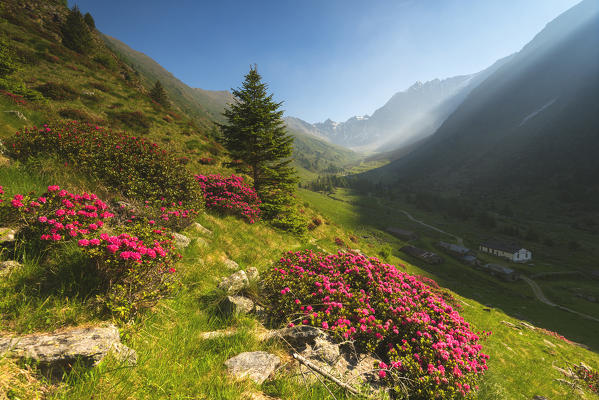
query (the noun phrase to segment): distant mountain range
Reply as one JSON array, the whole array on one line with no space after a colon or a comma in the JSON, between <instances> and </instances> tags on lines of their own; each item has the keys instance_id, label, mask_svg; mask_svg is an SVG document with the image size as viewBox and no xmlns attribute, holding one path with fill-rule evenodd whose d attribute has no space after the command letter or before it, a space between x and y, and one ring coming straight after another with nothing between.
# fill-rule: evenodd
<instances>
[{"instance_id":1,"label":"distant mountain range","mask_svg":"<svg viewBox=\"0 0 599 400\"><path fill-rule=\"evenodd\" d=\"M462 102L472 90L510 58L506 57L485 70L475 74L458 76L441 80L436 79L423 83L418 81L408 89L394 94L389 101L371 115L355 116L344 122L336 122L329 119L321 123L310 124L296 118L287 122L295 126L301 125L304 132L329 140L333 143L359 151L386 152L408 146L420 141L434 133L445 120Z\"/></svg>"},{"instance_id":2,"label":"distant mountain range","mask_svg":"<svg viewBox=\"0 0 599 400\"><path fill-rule=\"evenodd\" d=\"M407 182L421 187L459 192L490 191L523 195L542 190L584 200L599 199L599 1L585 0L564 13L551 22L529 43L519 52L508 59L472 90L432 136L408 155L386 166L365 174L367 179L393 183Z\"/></svg>"}]
</instances>

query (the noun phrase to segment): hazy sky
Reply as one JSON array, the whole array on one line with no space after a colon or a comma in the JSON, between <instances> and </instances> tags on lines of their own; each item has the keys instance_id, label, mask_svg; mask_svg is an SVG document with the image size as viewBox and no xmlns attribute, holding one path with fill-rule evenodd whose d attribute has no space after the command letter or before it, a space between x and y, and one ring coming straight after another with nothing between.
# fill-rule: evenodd
<instances>
[{"instance_id":1,"label":"hazy sky","mask_svg":"<svg viewBox=\"0 0 599 400\"><path fill-rule=\"evenodd\" d=\"M69 0L70 5L76 3L83 12L91 12L99 30L150 56L189 86L213 90L229 89L240 85L251 64L258 63L258 69L278 101L283 101L286 114L314 122L330 118L340 122L354 115L370 114L397 92L405 89L415 82L478 72L498 59L517 51L556 16L580 1L574 0L278 0L271 1L245 0L196 1L192 0L117 0Z\"/></svg>"}]
</instances>

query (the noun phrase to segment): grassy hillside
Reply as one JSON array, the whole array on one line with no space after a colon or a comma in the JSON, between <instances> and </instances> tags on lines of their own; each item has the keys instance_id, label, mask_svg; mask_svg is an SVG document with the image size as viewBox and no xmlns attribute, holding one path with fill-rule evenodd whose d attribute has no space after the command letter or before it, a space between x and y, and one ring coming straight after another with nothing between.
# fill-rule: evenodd
<instances>
[{"instance_id":1,"label":"grassy hillside","mask_svg":"<svg viewBox=\"0 0 599 400\"><path fill-rule=\"evenodd\" d=\"M183 109L188 114L194 116L207 117L213 120L222 121L222 112L226 104L233 101L233 97L229 91L210 91L197 88L191 88L179 80L148 56L132 49L122 42L115 38L102 34L101 37L109 48L113 50L123 60L137 71L146 87L150 87L157 80L161 81L171 99Z\"/></svg>"},{"instance_id":2,"label":"grassy hillside","mask_svg":"<svg viewBox=\"0 0 599 400\"><path fill-rule=\"evenodd\" d=\"M556 380L562 376L552 365L562 367L583 361L595 369L599 368L598 355L541 330L526 328L519 319L526 319L597 349L596 325L557 312L534 300L523 284L510 285L451 261L433 268L400 255L396 249L404 243L382 232L387 225L407 223L386 201L340 191L334 198L301 189L298 194L306 220L319 220L305 236L295 236L276 230L263 221L253 224L209 210L199 212L194 219L213 232L207 235L189 227L182 232L193 239L176 265L177 287L169 296L130 320L124 321L100 308L95 300L98 293L93 266L77 246L64 246L50 257L24 246L12 251L0 250L0 260L17 257L25 266L0 280L0 334L25 334L108 321L118 323L124 344L136 350L140 358L136 367L125 367L112 359L91 370L77 366L59 382L47 380L34 366L0 357L0 398L93 399L245 399L258 394L287 399L357 399L333 386L330 393L321 383L307 384L293 370L293 361L280 342L260 339L265 329L255 316L226 317L214 307L224 294L215 289L220 277L231 274L223 261L233 259L243 268L254 266L264 273L286 251L303 249L336 252L342 243L402 267L409 273L425 275L448 287L462 306L460 312L477 330L494 332L481 344L490 357L489 368L474 399L529 399L536 394L558 399L593 399L591 392L576 390ZM36 100L31 93L24 104L7 95L0 96L0 111L19 111L26 120L11 112L0 114L0 139L11 138L17 129L59 118L85 119L96 124L108 124L148 140L178 158L187 157L173 173L221 173L227 176L233 172L223 166L227 156L206 132L212 121L186 113L175 97L174 113L150 102L143 83L153 80L139 71L139 76L96 38L96 53L82 57L49 39L59 34L53 15L64 16L66 9L58 2L7 2L1 4L0 30L7 39L21 69L9 77L44 96ZM0 157L0 182L9 197L16 193L42 192L55 183L70 191L96 193L107 202L125 199L123 192L110 183L70 162L58 148L46 148L36 156L17 160ZM241 351L264 350L280 355L284 364L272 380L260 385L228 378L223 362ZM306 137L297 142L306 156L306 165L316 170L349 163L354 155ZM230 335L206 340L201 334L223 328L234 332ZM428 232L421 245L429 247L435 236ZM117 167L113 161L100 165L106 169ZM213 157L215 162L203 164L201 158ZM57 98L55 92L68 94L65 99Z\"/></svg>"}]
</instances>

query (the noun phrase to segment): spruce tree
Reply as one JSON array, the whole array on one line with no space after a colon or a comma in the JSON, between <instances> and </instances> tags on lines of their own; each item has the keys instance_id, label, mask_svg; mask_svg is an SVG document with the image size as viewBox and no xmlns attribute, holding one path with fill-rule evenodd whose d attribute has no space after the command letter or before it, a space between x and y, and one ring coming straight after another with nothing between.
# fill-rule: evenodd
<instances>
[{"instance_id":1,"label":"spruce tree","mask_svg":"<svg viewBox=\"0 0 599 400\"><path fill-rule=\"evenodd\" d=\"M290 165L293 148L293 138L287 134L285 123L282 119L283 111L279 109L282 103L273 102L273 95L267 93L267 87L254 65L250 69L241 87L232 91L236 101L230 105L223 114L228 123L219 125L223 134L222 141L234 159L243 161L254 181L254 187L262 202L261 208L263 217L275 221L275 225L291 230L298 230L299 223L292 210L294 202L293 196L298 179L294 167ZM243 165L236 165L237 170L243 170Z\"/></svg>"},{"instance_id":2,"label":"spruce tree","mask_svg":"<svg viewBox=\"0 0 599 400\"><path fill-rule=\"evenodd\" d=\"M83 17L85 22L88 26L90 30L94 30L96 26L95 27L95 22L92 16L88 11Z\"/></svg>"},{"instance_id":3,"label":"spruce tree","mask_svg":"<svg viewBox=\"0 0 599 400\"><path fill-rule=\"evenodd\" d=\"M77 52L82 54L90 52L93 47L93 39L89 28L77 6L75 5L69 13L61 29L62 33L63 44L67 47Z\"/></svg>"},{"instance_id":4,"label":"spruce tree","mask_svg":"<svg viewBox=\"0 0 599 400\"><path fill-rule=\"evenodd\" d=\"M170 108L170 102L168 98L168 96L165 90L160 81L156 81L154 87L150 90L149 95L151 99L152 99L166 108Z\"/></svg>"}]
</instances>

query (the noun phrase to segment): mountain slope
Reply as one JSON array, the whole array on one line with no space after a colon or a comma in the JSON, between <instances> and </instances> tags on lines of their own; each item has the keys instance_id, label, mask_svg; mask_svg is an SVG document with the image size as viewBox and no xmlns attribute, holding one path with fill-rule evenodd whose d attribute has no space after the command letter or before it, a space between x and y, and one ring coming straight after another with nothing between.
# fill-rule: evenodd
<instances>
[{"instance_id":1,"label":"mountain slope","mask_svg":"<svg viewBox=\"0 0 599 400\"><path fill-rule=\"evenodd\" d=\"M108 46L129 64L141 73L142 80L149 88L156 80L160 80L172 100L177 102L180 107L189 115L207 117L213 120L221 121L222 117L221 113L227 103L233 101L233 97L231 93L227 91L211 91L198 88L192 88L186 85L165 69L154 60L148 56L131 48L119 40L107 35L101 34L102 38Z\"/></svg>"},{"instance_id":2,"label":"mountain slope","mask_svg":"<svg viewBox=\"0 0 599 400\"><path fill-rule=\"evenodd\" d=\"M548 189L556 193L571 191L587 199L599 197L599 191L596 186L599 170L596 155L599 150L599 3L591 0L580 3L551 22L527 45L472 91L466 99L425 144L408 156L378 170L367 173L368 178L380 179L386 182L407 182L421 187L458 190L469 192L511 192L518 196Z\"/></svg>"}]
</instances>

